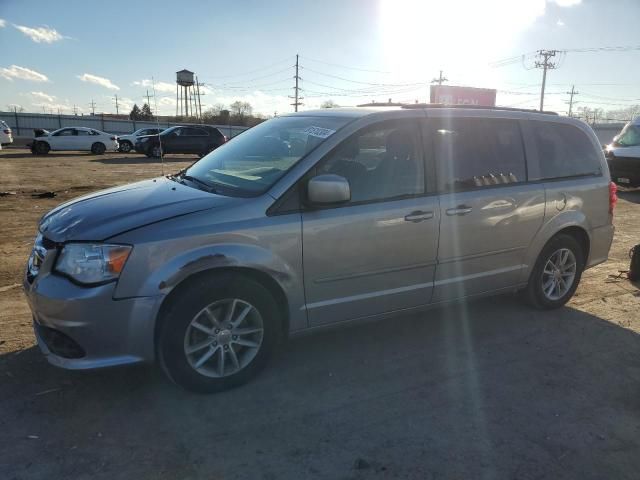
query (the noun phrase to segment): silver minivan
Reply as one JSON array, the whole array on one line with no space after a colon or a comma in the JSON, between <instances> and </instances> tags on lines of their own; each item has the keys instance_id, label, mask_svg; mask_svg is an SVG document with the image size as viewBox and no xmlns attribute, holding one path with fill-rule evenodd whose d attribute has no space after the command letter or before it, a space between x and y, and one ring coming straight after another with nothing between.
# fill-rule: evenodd
<instances>
[{"instance_id":1,"label":"silver minivan","mask_svg":"<svg viewBox=\"0 0 640 480\"><path fill-rule=\"evenodd\" d=\"M23 281L39 345L51 364L70 369L86 369L156 361L174 382L192 391L213 392L239 385L258 373L283 337L359 319L386 318L409 311L506 292L519 292L533 306L545 309L562 307L574 293L584 269L606 261L613 236L612 216L616 198L603 153L592 130L585 123L556 115L509 109L414 105L401 108L326 109L276 117L252 128L178 174L139 182L90 194L57 207L42 218Z\"/></svg>"}]
</instances>

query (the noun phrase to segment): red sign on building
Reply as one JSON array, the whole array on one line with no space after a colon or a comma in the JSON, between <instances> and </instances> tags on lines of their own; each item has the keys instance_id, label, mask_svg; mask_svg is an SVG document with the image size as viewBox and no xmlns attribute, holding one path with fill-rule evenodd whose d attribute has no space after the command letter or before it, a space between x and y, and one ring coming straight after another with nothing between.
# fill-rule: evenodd
<instances>
[{"instance_id":1,"label":"red sign on building","mask_svg":"<svg viewBox=\"0 0 640 480\"><path fill-rule=\"evenodd\" d=\"M431 103L450 105L467 105L490 106L495 106L496 98L496 89L487 89L467 87L440 85L432 85L430 89L430 99Z\"/></svg>"}]
</instances>

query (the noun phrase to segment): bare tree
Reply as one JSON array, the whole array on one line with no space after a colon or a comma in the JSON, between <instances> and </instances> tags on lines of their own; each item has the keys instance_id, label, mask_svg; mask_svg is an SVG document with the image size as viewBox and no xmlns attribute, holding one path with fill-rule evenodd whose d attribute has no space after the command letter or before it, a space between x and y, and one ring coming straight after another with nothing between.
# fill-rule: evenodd
<instances>
[{"instance_id":1,"label":"bare tree","mask_svg":"<svg viewBox=\"0 0 640 480\"><path fill-rule=\"evenodd\" d=\"M322 101L321 108L335 108L340 106L336 103L336 102L331 99L330 99L323 102Z\"/></svg>"},{"instance_id":2,"label":"bare tree","mask_svg":"<svg viewBox=\"0 0 640 480\"><path fill-rule=\"evenodd\" d=\"M247 102L239 101L234 101L230 106L230 110L232 115L239 118L243 118L252 114L253 109L251 105Z\"/></svg>"}]
</instances>

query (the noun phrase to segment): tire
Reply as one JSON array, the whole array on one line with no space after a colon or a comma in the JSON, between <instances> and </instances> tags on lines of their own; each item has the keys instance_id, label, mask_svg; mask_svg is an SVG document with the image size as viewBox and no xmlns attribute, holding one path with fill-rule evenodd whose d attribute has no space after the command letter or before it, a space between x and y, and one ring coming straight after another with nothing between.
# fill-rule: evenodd
<instances>
[{"instance_id":1,"label":"tire","mask_svg":"<svg viewBox=\"0 0 640 480\"><path fill-rule=\"evenodd\" d=\"M35 144L34 149L34 153L40 155L45 155L49 153L50 149L50 147L48 143L43 141L37 141Z\"/></svg>"},{"instance_id":2,"label":"tire","mask_svg":"<svg viewBox=\"0 0 640 480\"><path fill-rule=\"evenodd\" d=\"M160 158L162 153L162 152L159 145L155 145L148 148L147 152L147 156L150 158Z\"/></svg>"},{"instance_id":3,"label":"tire","mask_svg":"<svg viewBox=\"0 0 640 480\"><path fill-rule=\"evenodd\" d=\"M537 309L553 309L564 306L574 294L579 284L585 263L585 253L581 246L573 236L565 234L558 234L549 241L542 250L531 273L528 284L523 293L526 301ZM562 260L566 256L566 263L562 266ZM575 268L570 268L570 263L575 263ZM561 268L556 268L557 264Z\"/></svg>"},{"instance_id":4,"label":"tire","mask_svg":"<svg viewBox=\"0 0 640 480\"><path fill-rule=\"evenodd\" d=\"M106 146L104 144L100 142L95 142L91 147L91 152L96 155L100 155L104 154L106 150Z\"/></svg>"},{"instance_id":5,"label":"tire","mask_svg":"<svg viewBox=\"0 0 640 480\"><path fill-rule=\"evenodd\" d=\"M133 148L133 147L132 143L126 140L124 141L122 141L119 145L119 151L123 153L129 153Z\"/></svg>"},{"instance_id":6,"label":"tire","mask_svg":"<svg viewBox=\"0 0 640 480\"><path fill-rule=\"evenodd\" d=\"M259 283L245 276L230 274L200 276L188 288L180 291L160 319L157 353L160 366L169 379L187 390L199 393L211 393L223 391L246 383L264 367L277 346L281 330L278 306L269 291ZM233 314L230 324L227 318L230 310Z\"/></svg>"}]
</instances>

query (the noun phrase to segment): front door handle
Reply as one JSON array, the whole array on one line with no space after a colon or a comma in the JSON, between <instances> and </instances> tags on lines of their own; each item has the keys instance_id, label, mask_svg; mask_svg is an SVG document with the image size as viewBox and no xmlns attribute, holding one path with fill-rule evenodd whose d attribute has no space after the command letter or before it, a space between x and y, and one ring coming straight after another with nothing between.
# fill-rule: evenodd
<instances>
[{"instance_id":1,"label":"front door handle","mask_svg":"<svg viewBox=\"0 0 640 480\"><path fill-rule=\"evenodd\" d=\"M457 207L448 209L446 210L446 214L449 216L453 216L455 215L460 216L465 215L471 212L472 211L472 207L465 205L458 205Z\"/></svg>"},{"instance_id":2,"label":"front door handle","mask_svg":"<svg viewBox=\"0 0 640 480\"><path fill-rule=\"evenodd\" d=\"M417 210L419 211L414 211L404 217L404 220L415 223L430 219L434 217L433 211L423 211Z\"/></svg>"}]
</instances>

